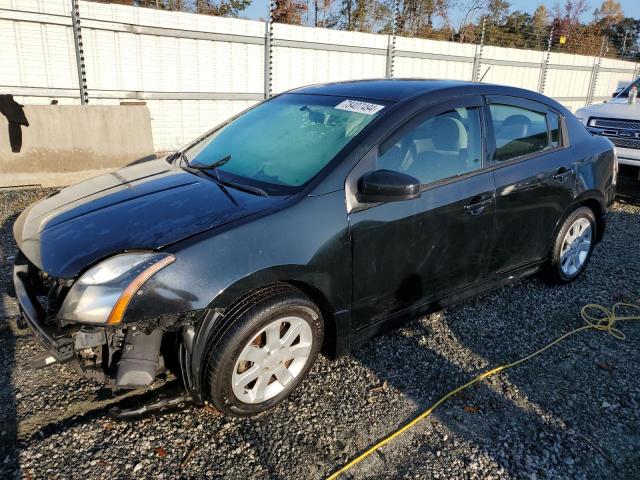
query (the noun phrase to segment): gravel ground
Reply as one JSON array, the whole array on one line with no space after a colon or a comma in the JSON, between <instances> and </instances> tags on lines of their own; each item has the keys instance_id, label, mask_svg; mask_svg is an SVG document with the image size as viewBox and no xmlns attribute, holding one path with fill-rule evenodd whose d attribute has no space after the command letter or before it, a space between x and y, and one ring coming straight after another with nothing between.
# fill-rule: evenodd
<instances>
[{"instance_id":1,"label":"gravel ground","mask_svg":"<svg viewBox=\"0 0 640 480\"><path fill-rule=\"evenodd\" d=\"M618 202L611 211L606 239L598 246L586 275L570 286L550 288L533 278L408 324L403 328L378 338L335 363L321 358L291 400L253 420L225 418L207 409L196 408L130 422L111 421L105 413L106 391L77 377L67 366L54 366L47 370L29 371L28 358L41 349L27 332L15 327L16 302L5 294L14 247L10 229L17 212L48 192L43 190L0 191L0 262L3 282L0 286L0 478L126 478L134 475L140 478L322 478L374 442L420 413L446 392L488 368L520 357L581 324L579 308L590 301L609 305L617 301L640 302L640 207ZM350 471L347 478L637 478L640 461L640 325L622 325L628 339L620 342L601 332L581 333L526 364L502 373L452 399L430 417Z\"/></svg>"}]
</instances>

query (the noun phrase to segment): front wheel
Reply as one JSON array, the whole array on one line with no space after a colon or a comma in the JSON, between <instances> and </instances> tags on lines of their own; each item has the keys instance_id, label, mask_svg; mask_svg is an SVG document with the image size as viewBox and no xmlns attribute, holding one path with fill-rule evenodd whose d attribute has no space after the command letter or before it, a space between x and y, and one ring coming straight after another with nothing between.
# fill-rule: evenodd
<instances>
[{"instance_id":1,"label":"front wheel","mask_svg":"<svg viewBox=\"0 0 640 480\"><path fill-rule=\"evenodd\" d=\"M552 283L561 284L567 284L577 279L587 266L593 251L596 235L596 221L592 210L587 207L579 207L565 220L556 237L549 262L545 270L545 278Z\"/></svg>"},{"instance_id":2,"label":"front wheel","mask_svg":"<svg viewBox=\"0 0 640 480\"><path fill-rule=\"evenodd\" d=\"M314 303L300 291L284 285L266 294L257 294L253 300L249 298L246 307L231 313L233 322L210 354L206 367L206 396L213 406L224 413L236 416L245 416L257 414L281 402L299 385L315 360L322 344L323 336L323 321L320 312Z\"/></svg>"}]
</instances>

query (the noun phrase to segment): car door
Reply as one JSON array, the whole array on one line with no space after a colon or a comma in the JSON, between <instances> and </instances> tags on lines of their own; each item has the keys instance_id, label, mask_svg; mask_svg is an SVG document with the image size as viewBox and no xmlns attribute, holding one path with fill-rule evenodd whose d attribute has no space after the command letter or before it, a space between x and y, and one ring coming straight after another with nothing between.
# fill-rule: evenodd
<instances>
[{"instance_id":1,"label":"car door","mask_svg":"<svg viewBox=\"0 0 640 480\"><path fill-rule=\"evenodd\" d=\"M476 96L453 102L447 102L425 111L402 126L367 154L348 176L346 188L352 249L353 279L352 325L355 331L390 314L441 296L478 280L486 271L492 236L495 192L493 174L482 169L487 156L483 138L482 97ZM363 174L379 169L399 171L421 180L421 197L412 200L373 204L358 204L354 196L358 180Z\"/></svg>"},{"instance_id":2,"label":"car door","mask_svg":"<svg viewBox=\"0 0 640 480\"><path fill-rule=\"evenodd\" d=\"M497 274L528 265L546 256L554 230L574 198L576 185L576 165L568 151L569 141L562 117L559 113L540 103L513 97L487 97L486 117L488 121L488 130L492 132L489 140L493 142L491 159L494 169L496 193L494 245L488 273Z\"/></svg>"}]
</instances>

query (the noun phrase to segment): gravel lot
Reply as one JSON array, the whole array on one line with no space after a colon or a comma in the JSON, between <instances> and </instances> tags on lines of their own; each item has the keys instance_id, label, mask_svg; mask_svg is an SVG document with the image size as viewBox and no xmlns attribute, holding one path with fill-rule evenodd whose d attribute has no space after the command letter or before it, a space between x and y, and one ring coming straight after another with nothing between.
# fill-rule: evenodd
<instances>
[{"instance_id":1,"label":"gravel lot","mask_svg":"<svg viewBox=\"0 0 640 480\"><path fill-rule=\"evenodd\" d=\"M640 207L617 202L611 213L606 238L597 248L586 275L570 286L550 288L537 279L527 280L408 324L402 329L376 339L333 364L322 357L291 400L256 419L226 419L209 410L196 408L132 422L115 422L104 413L109 393L77 377L67 366L54 366L47 370L29 371L27 360L41 349L27 332L15 329L16 302L6 294L15 247L10 231L16 214L29 203L49 193L44 189L0 191L0 261L2 280L0 287L0 478L122 478L134 476L141 478L321 478L429 406L443 394L488 368L518 358L583 323L578 312L584 303L640 302ZM503 373L449 401L432 416L349 472L349 478L638 478L640 456L640 325L622 325L628 339L620 341L600 332L588 332L575 336L525 365Z\"/></svg>"}]
</instances>

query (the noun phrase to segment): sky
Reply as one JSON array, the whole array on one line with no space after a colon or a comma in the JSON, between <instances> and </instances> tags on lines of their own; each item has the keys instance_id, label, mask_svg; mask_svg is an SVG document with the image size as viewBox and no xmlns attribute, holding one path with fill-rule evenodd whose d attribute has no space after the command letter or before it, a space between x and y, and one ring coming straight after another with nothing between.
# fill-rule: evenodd
<instances>
[{"instance_id":1,"label":"sky","mask_svg":"<svg viewBox=\"0 0 640 480\"><path fill-rule=\"evenodd\" d=\"M563 0L510 0L511 6L511 11L519 10L532 14L538 5L543 4L551 9L555 3L563 3ZM249 8L243 12L243 17L255 20L268 17L268 0L254 0ZM620 2L625 15L629 17L640 18L640 0L617 0ZM593 11L601 5L602 0L591 0L588 2L591 7L584 20L590 20L592 16ZM461 15L460 11L452 10L451 15L454 25L458 25Z\"/></svg>"}]
</instances>

